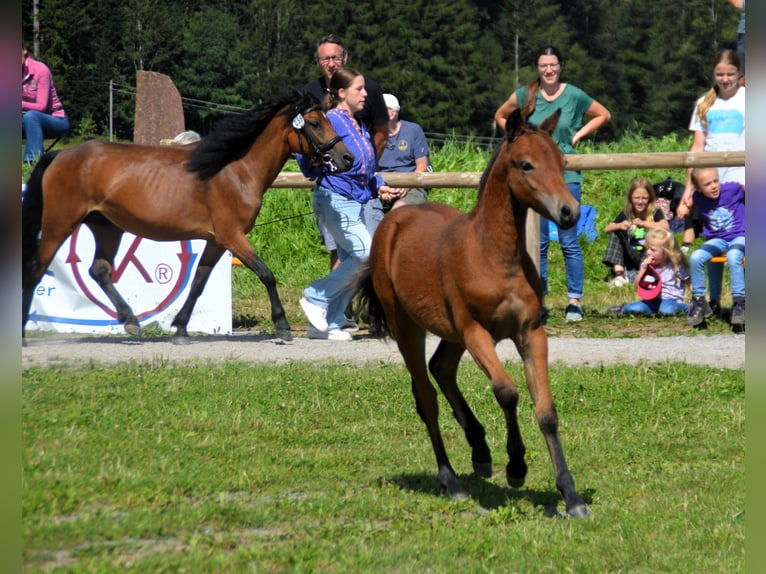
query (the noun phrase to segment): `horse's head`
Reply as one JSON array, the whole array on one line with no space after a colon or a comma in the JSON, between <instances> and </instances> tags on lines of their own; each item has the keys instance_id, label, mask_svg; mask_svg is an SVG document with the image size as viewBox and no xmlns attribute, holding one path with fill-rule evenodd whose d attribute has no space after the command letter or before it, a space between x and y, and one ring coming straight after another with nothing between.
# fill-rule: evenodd
<instances>
[{"instance_id":1,"label":"horse's head","mask_svg":"<svg viewBox=\"0 0 766 574\"><path fill-rule=\"evenodd\" d=\"M579 217L580 208L578 202L571 194L563 176L566 159L551 136L559 120L562 111L558 109L538 126L524 123L520 110L515 110L508 118L506 126L507 136L500 153L506 156L497 158L507 166L506 182L516 199L546 217L554 221L559 227L566 229L575 225Z\"/></svg>"},{"instance_id":2,"label":"horse's head","mask_svg":"<svg viewBox=\"0 0 766 574\"><path fill-rule=\"evenodd\" d=\"M315 165L323 164L330 173L342 172L348 170L353 164L354 156L343 143L335 131L317 99L312 94L306 94L290 108L289 115L291 119L291 124L297 135L294 151L311 157Z\"/></svg>"}]
</instances>

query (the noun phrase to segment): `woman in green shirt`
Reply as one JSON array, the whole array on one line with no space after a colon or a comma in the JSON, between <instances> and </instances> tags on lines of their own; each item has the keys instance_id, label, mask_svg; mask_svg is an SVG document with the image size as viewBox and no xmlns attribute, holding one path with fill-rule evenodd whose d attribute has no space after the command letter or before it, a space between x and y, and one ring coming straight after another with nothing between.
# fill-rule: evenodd
<instances>
[{"instance_id":1,"label":"woman in green shirt","mask_svg":"<svg viewBox=\"0 0 766 574\"><path fill-rule=\"evenodd\" d=\"M611 119L611 114L604 106L576 86L561 82L560 76L564 62L558 49L552 46L545 46L537 52L534 65L539 77L528 85L515 90L496 112L495 119L498 125L504 129L507 117L515 110L520 108L525 119L534 124L539 124L558 109L563 111L552 137L564 154L574 154L577 143L595 131ZM566 321L580 321L584 317L580 301L583 295L584 277L584 262L577 236L577 225L567 230L559 230L559 239L565 263L568 296L569 302L566 309ZM548 291L547 285L549 234L549 221L541 216L540 227L540 269L545 295ZM582 173L569 170L563 174L573 196L580 202L582 194ZM547 311L543 303L543 321L547 316ZM590 118L584 124L584 117Z\"/></svg>"}]
</instances>

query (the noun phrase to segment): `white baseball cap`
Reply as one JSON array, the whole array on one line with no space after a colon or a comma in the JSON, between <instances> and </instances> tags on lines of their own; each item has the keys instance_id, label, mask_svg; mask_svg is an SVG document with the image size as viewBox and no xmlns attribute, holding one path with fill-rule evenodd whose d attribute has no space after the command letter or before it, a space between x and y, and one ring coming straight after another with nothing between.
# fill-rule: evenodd
<instances>
[{"instance_id":1,"label":"white baseball cap","mask_svg":"<svg viewBox=\"0 0 766 574\"><path fill-rule=\"evenodd\" d=\"M394 95L386 92L383 96L386 106L386 107L395 111L400 111L400 106L399 101Z\"/></svg>"}]
</instances>

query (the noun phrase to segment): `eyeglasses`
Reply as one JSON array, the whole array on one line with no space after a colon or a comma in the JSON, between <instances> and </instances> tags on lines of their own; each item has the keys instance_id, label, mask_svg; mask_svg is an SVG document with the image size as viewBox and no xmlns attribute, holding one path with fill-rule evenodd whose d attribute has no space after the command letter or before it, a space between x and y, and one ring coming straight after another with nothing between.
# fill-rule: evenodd
<instances>
[{"instance_id":1,"label":"eyeglasses","mask_svg":"<svg viewBox=\"0 0 766 574\"><path fill-rule=\"evenodd\" d=\"M331 62L338 64L342 64L344 55L340 54L342 55L328 56L318 58L319 63L323 65L328 64Z\"/></svg>"},{"instance_id":2,"label":"eyeglasses","mask_svg":"<svg viewBox=\"0 0 766 574\"><path fill-rule=\"evenodd\" d=\"M559 63L555 63L553 64L545 64L539 65L537 66L538 70L544 70L549 68L554 71L559 69L562 65Z\"/></svg>"}]
</instances>

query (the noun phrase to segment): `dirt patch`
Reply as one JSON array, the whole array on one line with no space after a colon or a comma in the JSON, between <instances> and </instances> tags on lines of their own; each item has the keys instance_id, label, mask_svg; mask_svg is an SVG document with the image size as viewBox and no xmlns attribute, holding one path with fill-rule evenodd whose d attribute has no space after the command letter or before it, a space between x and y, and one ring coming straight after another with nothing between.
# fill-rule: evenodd
<instances>
[{"instance_id":1,"label":"dirt patch","mask_svg":"<svg viewBox=\"0 0 766 574\"><path fill-rule=\"evenodd\" d=\"M125 336L110 336L98 337L79 335L50 334L30 336L26 346L22 348L22 368L60 364L73 364L90 362L113 364L122 362L155 363L202 361L217 362L230 360L257 363L284 364L294 362L338 361L359 364L367 362L401 363L402 359L394 342L390 340L379 340L361 331L351 343L307 339L304 332L296 331L294 341L286 343L267 334L255 332L240 332L227 336L193 336L189 345L175 345L167 338L136 339ZM674 361L730 369L745 369L745 334L624 338L585 338L549 337L549 364L595 367L600 365L637 364L643 361L657 362ZM496 347L502 360L520 363L520 358L512 342L505 339ZM439 340L430 335L427 340L427 351L430 357Z\"/></svg>"}]
</instances>

